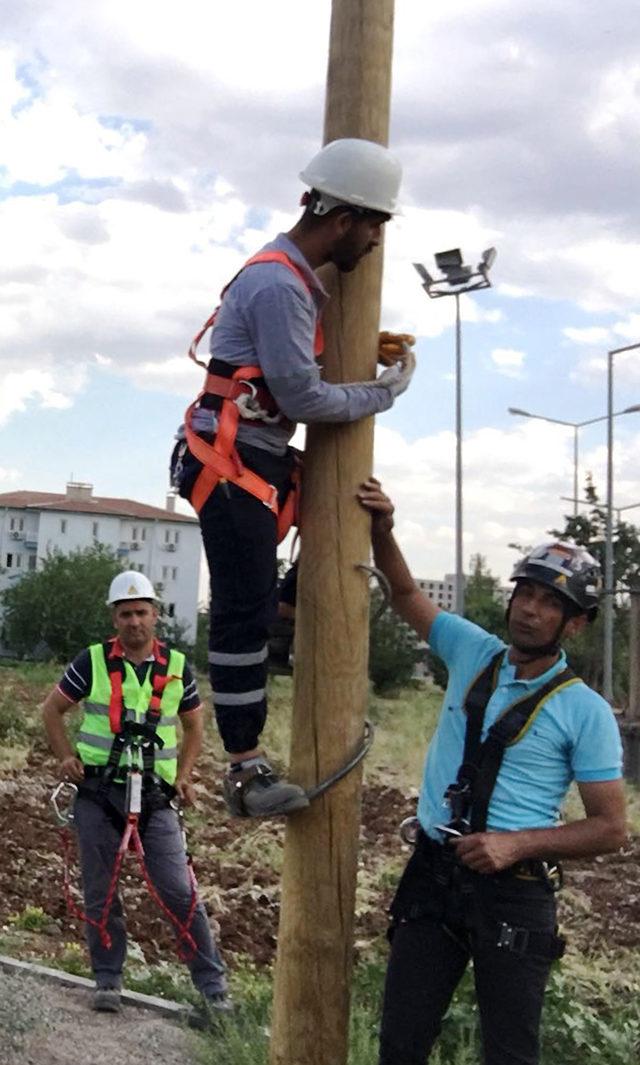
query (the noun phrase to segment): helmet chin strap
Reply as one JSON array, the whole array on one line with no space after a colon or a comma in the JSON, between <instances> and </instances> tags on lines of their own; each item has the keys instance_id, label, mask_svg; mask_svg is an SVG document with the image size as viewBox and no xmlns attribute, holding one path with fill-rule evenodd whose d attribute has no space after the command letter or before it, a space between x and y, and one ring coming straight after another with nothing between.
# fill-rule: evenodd
<instances>
[{"instance_id":1,"label":"helmet chin strap","mask_svg":"<svg viewBox=\"0 0 640 1065\"><path fill-rule=\"evenodd\" d=\"M571 614L571 610L568 604L563 604L563 617L554 635L547 643L533 646L525 646L520 644L514 639L511 640L512 646L531 661L551 655L559 653L561 646L561 638L567 621ZM508 629L512 602L513 594L507 606L505 615Z\"/></svg>"}]
</instances>

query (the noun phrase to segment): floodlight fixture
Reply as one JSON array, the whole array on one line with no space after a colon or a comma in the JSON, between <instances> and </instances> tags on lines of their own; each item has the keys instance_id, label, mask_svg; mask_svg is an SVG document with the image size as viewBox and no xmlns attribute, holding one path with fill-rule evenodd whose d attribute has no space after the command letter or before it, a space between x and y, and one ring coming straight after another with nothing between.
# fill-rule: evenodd
<instances>
[{"instance_id":1,"label":"floodlight fixture","mask_svg":"<svg viewBox=\"0 0 640 1065\"><path fill-rule=\"evenodd\" d=\"M422 263L412 263L421 278L423 287L430 298L438 298L449 295L459 295L479 289L490 287L489 271L495 260L497 253L496 249L492 247L485 250L476 269L464 263L462 253L458 247L435 253L435 261L441 276L434 278Z\"/></svg>"},{"instance_id":2,"label":"floodlight fixture","mask_svg":"<svg viewBox=\"0 0 640 1065\"><path fill-rule=\"evenodd\" d=\"M495 247L490 247L483 252L480 262L477 267L478 271L486 275L491 268L497 256L497 251Z\"/></svg>"},{"instance_id":3,"label":"floodlight fixture","mask_svg":"<svg viewBox=\"0 0 640 1065\"><path fill-rule=\"evenodd\" d=\"M429 273L426 269L423 264L419 263L413 263L414 268L418 273L423 283L423 287L427 288L434 283L434 279Z\"/></svg>"},{"instance_id":4,"label":"floodlight fixture","mask_svg":"<svg viewBox=\"0 0 640 1065\"><path fill-rule=\"evenodd\" d=\"M462 337L460 307L460 296L473 291L492 287L488 274L497 254L495 248L486 249L483 253L479 265L475 270L464 263L460 248L451 248L435 254L434 259L441 276L434 278L423 264L414 262L413 266L420 278L423 288L430 299L454 296L456 304L455 327L455 419L456 441L455 476L455 591L454 610L461 616L464 612L463 531L462 496L462 393L461 389L462 367Z\"/></svg>"}]
</instances>

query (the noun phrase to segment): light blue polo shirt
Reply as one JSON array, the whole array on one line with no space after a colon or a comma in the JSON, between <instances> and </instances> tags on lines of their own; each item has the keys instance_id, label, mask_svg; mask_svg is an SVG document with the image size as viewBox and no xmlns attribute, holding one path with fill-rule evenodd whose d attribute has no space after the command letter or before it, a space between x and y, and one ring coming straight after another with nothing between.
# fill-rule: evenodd
<instances>
[{"instance_id":1,"label":"light blue polo shirt","mask_svg":"<svg viewBox=\"0 0 640 1065\"><path fill-rule=\"evenodd\" d=\"M581 681L561 689L548 698L521 740L506 749L488 810L487 829L498 831L553 827L559 822L561 804L572 781L585 782L619 779L622 774L622 748L617 724L608 702ZM498 638L459 616L442 612L434 619L429 638L430 648L448 665L449 681L437 728L428 750L418 808L419 821L427 833L441 843L443 835L435 830L435 825L448 822L451 815L443 794L456 777L463 755L466 720L462 702L471 683L505 644ZM516 680L514 667L505 655L499 672L498 683L486 709L482 739L496 719L510 704L539 688L566 666L565 652L551 669L532 680Z\"/></svg>"}]
</instances>

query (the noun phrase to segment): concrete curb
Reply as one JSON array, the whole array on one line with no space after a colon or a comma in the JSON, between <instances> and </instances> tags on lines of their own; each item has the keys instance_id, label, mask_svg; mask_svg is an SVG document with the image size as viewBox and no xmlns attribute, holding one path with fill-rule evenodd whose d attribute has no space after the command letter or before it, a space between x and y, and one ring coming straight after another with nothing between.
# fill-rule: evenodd
<instances>
[{"instance_id":1,"label":"concrete curb","mask_svg":"<svg viewBox=\"0 0 640 1065\"><path fill-rule=\"evenodd\" d=\"M63 987L92 991L96 984L90 979L47 967L36 963L23 961L0 954L0 969L12 973L24 974L51 981ZM192 1011L191 1006L132 991L123 990L121 998L124 1005L153 1011L177 1021L186 1020Z\"/></svg>"}]
</instances>

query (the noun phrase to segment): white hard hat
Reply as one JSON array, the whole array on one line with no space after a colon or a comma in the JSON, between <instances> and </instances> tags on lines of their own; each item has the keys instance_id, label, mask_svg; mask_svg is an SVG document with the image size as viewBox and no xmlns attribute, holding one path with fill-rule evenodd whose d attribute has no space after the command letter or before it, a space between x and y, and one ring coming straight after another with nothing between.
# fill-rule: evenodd
<instances>
[{"instance_id":1,"label":"white hard hat","mask_svg":"<svg viewBox=\"0 0 640 1065\"><path fill-rule=\"evenodd\" d=\"M386 147L368 140L352 138L344 138L329 143L316 154L299 176L304 183L324 194L328 202L322 205L322 197L316 213L322 214L341 203L389 214L398 214L397 198L402 175L401 165Z\"/></svg>"},{"instance_id":2,"label":"white hard hat","mask_svg":"<svg viewBox=\"0 0 640 1065\"><path fill-rule=\"evenodd\" d=\"M130 570L118 574L112 581L109 588L108 597L106 601L107 605L114 605L119 602L125 600L147 599L157 601L157 596L151 581L143 574L134 570Z\"/></svg>"}]
</instances>

